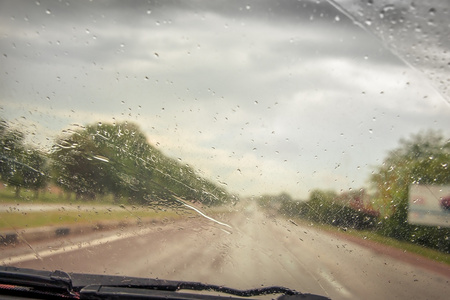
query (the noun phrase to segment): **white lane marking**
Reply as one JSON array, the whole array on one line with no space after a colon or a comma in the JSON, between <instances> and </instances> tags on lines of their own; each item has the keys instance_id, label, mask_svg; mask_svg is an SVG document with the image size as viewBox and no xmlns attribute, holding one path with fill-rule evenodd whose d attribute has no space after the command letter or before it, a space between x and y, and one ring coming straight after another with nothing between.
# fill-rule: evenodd
<instances>
[{"instance_id":1,"label":"white lane marking","mask_svg":"<svg viewBox=\"0 0 450 300\"><path fill-rule=\"evenodd\" d=\"M342 285L326 270L321 270L323 269L319 270L319 275L324 279L331 285L332 285L335 290L339 291L342 295L343 296L347 298L351 298L352 294Z\"/></svg>"},{"instance_id":2,"label":"white lane marking","mask_svg":"<svg viewBox=\"0 0 450 300\"><path fill-rule=\"evenodd\" d=\"M39 251L35 253L31 253L12 257L2 259L0 262L0 265L12 265L21 262L32 260L36 260L40 259L54 255L70 252L100 245L135 236L144 235L152 231L152 229L148 228L147 229L143 229L138 232L129 232L117 234L105 237L90 241L81 242L77 244L57 249Z\"/></svg>"}]
</instances>

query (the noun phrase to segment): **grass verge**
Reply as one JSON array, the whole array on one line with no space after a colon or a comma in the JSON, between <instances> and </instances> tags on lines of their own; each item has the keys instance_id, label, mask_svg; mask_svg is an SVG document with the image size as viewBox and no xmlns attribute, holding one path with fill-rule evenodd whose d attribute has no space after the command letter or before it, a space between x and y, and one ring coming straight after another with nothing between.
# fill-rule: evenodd
<instances>
[{"instance_id":1,"label":"grass verge","mask_svg":"<svg viewBox=\"0 0 450 300\"><path fill-rule=\"evenodd\" d=\"M350 230L346 233L363 239L366 239L382 244L400 249L408 252L417 254L436 261L450 265L450 255L433 249L427 248L416 244L408 243L410 242L401 241L391 238L383 236L374 232L368 231Z\"/></svg>"},{"instance_id":2,"label":"grass verge","mask_svg":"<svg viewBox=\"0 0 450 300\"><path fill-rule=\"evenodd\" d=\"M17 197L15 189L12 187L4 185L0 187L0 206L13 207L7 211L0 211L0 230L7 230L39 227L44 226L63 226L81 224L94 224L104 221L123 221L138 222L139 218L146 219L160 219L169 218L173 219L187 216L198 215L197 213L187 208L176 209L172 208L158 210L154 210L152 206L132 206L127 203L125 199L114 199L113 195L101 195L92 200L76 199L75 195L64 193L56 187L49 188L44 191L37 192L21 188L19 197ZM45 211L16 211L15 208L21 208L23 204L27 207L27 205L62 205L61 208ZM222 207L214 207L210 209L207 209L205 213L213 215L221 215L230 212ZM68 210L62 209L62 206L73 208ZM82 209L72 210L79 205Z\"/></svg>"},{"instance_id":3,"label":"grass verge","mask_svg":"<svg viewBox=\"0 0 450 300\"><path fill-rule=\"evenodd\" d=\"M63 203L82 204L126 204L125 199L119 199L119 202L115 202L113 195L99 195L96 199L90 200L77 199L73 193L64 193L54 187L44 190L40 190L38 194L34 191L21 188L20 192L18 197L16 194L15 189L9 186L0 186L0 203L9 203L44 204L59 204Z\"/></svg>"},{"instance_id":4,"label":"grass verge","mask_svg":"<svg viewBox=\"0 0 450 300\"><path fill-rule=\"evenodd\" d=\"M104 210L76 211L72 211L54 210L56 211L36 212L0 212L0 230L7 230L39 227L44 226L63 226L85 224L95 224L104 221L123 221L136 223L141 219L152 219L175 218L179 216L175 211L164 211L158 212L147 210L136 210L130 211L124 210L110 211Z\"/></svg>"},{"instance_id":5,"label":"grass verge","mask_svg":"<svg viewBox=\"0 0 450 300\"><path fill-rule=\"evenodd\" d=\"M316 228L327 231L332 233L336 232L353 236L381 244L399 249L407 252L417 254L432 260L449 265L450 265L450 255L437 250L432 249L428 248L415 244L383 236L373 231L352 229L344 230L341 228L329 225L315 223L299 219L295 220L307 226L314 223L314 228Z\"/></svg>"}]
</instances>

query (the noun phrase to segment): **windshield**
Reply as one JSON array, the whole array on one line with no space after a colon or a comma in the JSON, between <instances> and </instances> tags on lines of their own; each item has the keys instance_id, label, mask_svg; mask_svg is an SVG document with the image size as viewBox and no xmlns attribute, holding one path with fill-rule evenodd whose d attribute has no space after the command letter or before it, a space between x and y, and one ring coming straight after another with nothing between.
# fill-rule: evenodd
<instances>
[{"instance_id":1,"label":"windshield","mask_svg":"<svg viewBox=\"0 0 450 300\"><path fill-rule=\"evenodd\" d=\"M449 4L443 0L421 5L403 1L216 1L0 1L0 237L0 265L43 270L133 276L204 282L241 289L281 285L301 292L314 293L337 299L424 298L443 299L447 293L450 274L450 168L449 22Z\"/></svg>"}]
</instances>

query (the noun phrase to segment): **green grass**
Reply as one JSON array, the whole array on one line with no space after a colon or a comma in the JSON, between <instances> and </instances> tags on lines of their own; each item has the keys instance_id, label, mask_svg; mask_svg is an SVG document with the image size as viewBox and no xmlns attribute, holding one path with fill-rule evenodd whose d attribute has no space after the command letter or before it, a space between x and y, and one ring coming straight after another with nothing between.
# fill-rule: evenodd
<instances>
[{"instance_id":1,"label":"green grass","mask_svg":"<svg viewBox=\"0 0 450 300\"><path fill-rule=\"evenodd\" d=\"M109 211L105 210L97 211L92 210L88 211L58 211L36 212L0 212L0 230L4 230L30 228L45 226L56 226L82 224L95 224L107 221L124 221L132 223L136 223L140 220L153 219L176 218L180 216L174 211L157 212L148 210L139 210L129 211L125 210Z\"/></svg>"},{"instance_id":2,"label":"green grass","mask_svg":"<svg viewBox=\"0 0 450 300\"><path fill-rule=\"evenodd\" d=\"M397 248L408 252L417 254L439 262L441 262L450 265L450 255L433 249L428 248L415 244L404 241L402 241L387 237L381 235L375 232L369 231L348 230L346 233L360 238L366 239L382 244Z\"/></svg>"},{"instance_id":3,"label":"green grass","mask_svg":"<svg viewBox=\"0 0 450 300\"><path fill-rule=\"evenodd\" d=\"M141 219L162 219L167 218L174 219L198 214L189 209L174 209L170 208L158 210L154 209L150 206L132 206L126 203L124 198L117 204L112 195L98 196L96 199L87 201L82 199L76 199L73 193L69 199L68 195L55 190L42 192L42 191L36 196L35 192L24 189L20 190L20 196L16 197L14 188L10 187L6 187L0 190L0 205L7 205L13 208L6 212L0 212L0 230L7 230L39 227L44 226L58 226L82 224L95 224L107 221L124 221L132 223L136 223ZM52 210L44 212L26 212L26 208L16 212L16 208L21 209L21 204L25 205L42 204L59 204L63 206L77 207L79 205L80 209L76 211L72 210ZM204 210L209 215L220 215L225 214L229 211L222 207L215 207ZM113 210L108 210L109 206Z\"/></svg>"},{"instance_id":4,"label":"green grass","mask_svg":"<svg viewBox=\"0 0 450 300\"><path fill-rule=\"evenodd\" d=\"M34 191L21 188L20 192L19 197L16 196L14 188L10 187L5 187L0 190L0 203L16 203L39 204L65 203L80 204L125 204L124 198L119 203L115 203L112 195L102 195L93 200L76 199L75 194L69 194L54 190L48 190L40 191L37 195Z\"/></svg>"},{"instance_id":5,"label":"green grass","mask_svg":"<svg viewBox=\"0 0 450 300\"><path fill-rule=\"evenodd\" d=\"M126 204L125 199L121 199L119 203L115 203L112 195L99 196L93 200L76 199L74 194L70 195L54 190L41 191L38 195L33 191L22 189L18 198L13 187L5 187L0 190L0 205L9 205L15 208L20 208L20 204L28 205L39 204L57 204L75 207L79 205L82 209L76 211L70 210L52 210L44 212L31 212L10 210L6 212L0 212L0 230L5 230L27 228L31 228L43 226L55 226L81 224L95 224L104 221L127 221L136 223L140 219L152 219L177 218L184 214L189 214L189 212L182 212L169 209L165 210L154 210L150 207L132 207ZM94 209L87 210L83 205L95 207ZM111 210L106 209L108 206L114 208Z\"/></svg>"},{"instance_id":6,"label":"green grass","mask_svg":"<svg viewBox=\"0 0 450 300\"><path fill-rule=\"evenodd\" d=\"M404 241L399 240L381 235L373 231L363 230L349 229L345 231L338 227L333 226L325 224L321 224L313 222L300 219L295 219L300 223L305 224L305 227L311 224L314 224L314 228L316 228L330 232L337 232L357 237L362 239L366 239L381 244L392 247L411 253L417 254L432 260L450 265L450 255L434 249L428 248L415 244Z\"/></svg>"}]
</instances>

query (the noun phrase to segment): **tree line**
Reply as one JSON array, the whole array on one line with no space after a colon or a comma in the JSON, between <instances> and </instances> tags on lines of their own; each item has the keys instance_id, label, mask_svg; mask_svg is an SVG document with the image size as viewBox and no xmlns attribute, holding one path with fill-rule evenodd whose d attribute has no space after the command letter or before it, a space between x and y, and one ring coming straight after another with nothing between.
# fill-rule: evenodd
<instances>
[{"instance_id":1,"label":"tree line","mask_svg":"<svg viewBox=\"0 0 450 300\"><path fill-rule=\"evenodd\" d=\"M196 174L193 168L167 156L150 144L136 124L125 122L113 124L98 122L76 130L68 131L56 139L51 150L45 153L27 144L23 132L9 126L8 122L0 119L0 181L15 187L17 197L23 187L37 192L50 184L56 184L68 194L75 194L78 199L92 200L103 195L112 195L116 202L162 205L177 205L177 198L200 202L206 205L219 205L237 199L222 187ZM411 184L450 185L450 141L439 132L428 131L413 135L408 139L402 139L398 148L391 151L380 165L375 167L370 179L371 189L370 195L364 189L339 194L332 191L313 190L310 194L308 201L295 201L287 192L275 196L265 195L259 198L260 205L266 209L286 215L346 228L372 229L386 236L450 252L450 229L445 227L408 224L408 193Z\"/></svg>"},{"instance_id":2,"label":"tree line","mask_svg":"<svg viewBox=\"0 0 450 300\"><path fill-rule=\"evenodd\" d=\"M31 189L37 191L50 183L60 186L67 194L74 194L79 199L92 200L102 195L113 195L116 202L123 201L140 204L177 204L176 197L192 201L198 201L206 205L217 205L225 203L235 198L222 187L198 175L192 167L166 156L147 141L146 137L135 123L123 122L114 124L97 122L75 130L68 131L56 139L50 151L44 153L25 143L25 135L20 131L11 127L4 119L0 123L0 175L2 181L15 187L18 196L21 188Z\"/></svg>"},{"instance_id":3,"label":"tree line","mask_svg":"<svg viewBox=\"0 0 450 300\"><path fill-rule=\"evenodd\" d=\"M270 210L274 210L290 218L297 217L323 224L327 224L343 228L366 229L373 230L385 236L437 249L446 253L450 253L450 228L441 226L430 226L410 224L408 220L408 210L409 188L412 184L435 185L450 185L450 140L437 131L428 131L415 134L406 139L401 139L399 147L389 152L387 156L379 166L374 166L374 170L370 178L370 195L366 190L362 189L338 194L333 191L315 189L311 192L307 201L294 200L291 196L285 193L278 195L264 195L258 200L261 206Z\"/></svg>"}]
</instances>

